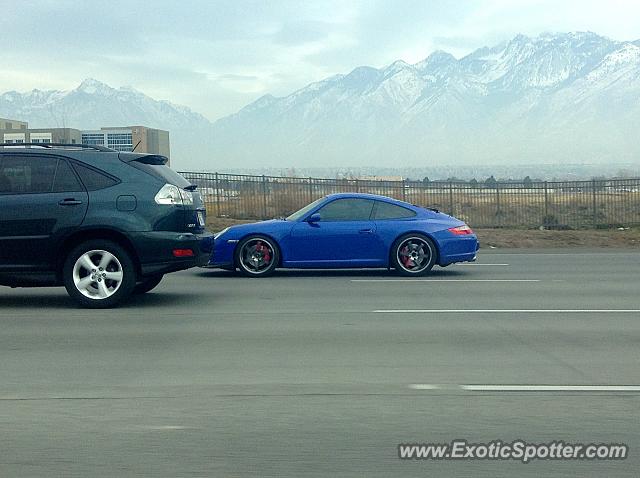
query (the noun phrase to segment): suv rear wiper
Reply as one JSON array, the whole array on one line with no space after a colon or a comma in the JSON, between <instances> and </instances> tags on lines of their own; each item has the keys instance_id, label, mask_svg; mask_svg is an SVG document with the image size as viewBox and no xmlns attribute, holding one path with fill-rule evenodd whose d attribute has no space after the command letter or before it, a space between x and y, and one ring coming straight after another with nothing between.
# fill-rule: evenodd
<instances>
[{"instance_id":1,"label":"suv rear wiper","mask_svg":"<svg viewBox=\"0 0 640 478\"><path fill-rule=\"evenodd\" d=\"M189 191L194 191L196 190L198 186L195 184L191 184L183 188L184 190Z\"/></svg>"}]
</instances>

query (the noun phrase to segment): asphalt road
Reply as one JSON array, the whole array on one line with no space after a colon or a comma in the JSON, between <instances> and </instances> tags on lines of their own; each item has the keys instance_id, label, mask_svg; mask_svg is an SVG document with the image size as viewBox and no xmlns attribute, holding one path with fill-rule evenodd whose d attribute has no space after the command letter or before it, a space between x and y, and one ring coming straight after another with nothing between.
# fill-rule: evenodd
<instances>
[{"instance_id":1,"label":"asphalt road","mask_svg":"<svg viewBox=\"0 0 640 478\"><path fill-rule=\"evenodd\" d=\"M579 385L640 385L640 251L562 253L540 251L482 252L478 263L438 269L424 280L401 280L385 271L283 271L266 280L244 279L219 270L194 270L168 276L156 291L109 312L78 310L62 289L0 289L0 477L218 476L238 477L545 476L637 476L640 465L640 393L631 389L595 391L566 388ZM446 442L462 438L474 442L502 440L628 443L631 455L625 461L583 462L399 461L397 454L398 443ZM556 385L561 389L537 390L525 386ZM504 390L503 385L519 385L517 391Z\"/></svg>"}]
</instances>

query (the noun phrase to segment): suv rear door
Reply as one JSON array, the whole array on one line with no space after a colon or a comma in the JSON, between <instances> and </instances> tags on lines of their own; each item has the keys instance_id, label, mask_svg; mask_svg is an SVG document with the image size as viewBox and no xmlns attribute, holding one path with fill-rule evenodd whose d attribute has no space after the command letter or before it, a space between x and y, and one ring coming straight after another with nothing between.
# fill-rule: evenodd
<instances>
[{"instance_id":1,"label":"suv rear door","mask_svg":"<svg viewBox=\"0 0 640 478\"><path fill-rule=\"evenodd\" d=\"M50 269L55 259L56 239L63 236L67 231L81 225L87 210L88 195L66 158L45 154L38 154L13 152L0 154L0 270L10 271L29 270L44 271Z\"/></svg>"}]
</instances>

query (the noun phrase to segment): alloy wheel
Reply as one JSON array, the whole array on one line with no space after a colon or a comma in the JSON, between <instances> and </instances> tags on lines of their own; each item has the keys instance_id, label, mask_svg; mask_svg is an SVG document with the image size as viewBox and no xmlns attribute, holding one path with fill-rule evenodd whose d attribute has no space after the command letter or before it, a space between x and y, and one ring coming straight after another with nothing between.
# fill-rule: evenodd
<instances>
[{"instance_id":1,"label":"alloy wheel","mask_svg":"<svg viewBox=\"0 0 640 478\"><path fill-rule=\"evenodd\" d=\"M267 241L261 238L257 238L255 239L251 239L244 244L239 256L242 267L248 272L252 274L260 274L270 269L275 258L274 247Z\"/></svg>"},{"instance_id":2,"label":"alloy wheel","mask_svg":"<svg viewBox=\"0 0 640 478\"><path fill-rule=\"evenodd\" d=\"M397 263L401 268L410 273L419 273L426 269L430 264L433 254L432 248L428 241L420 237L409 237L401 242L397 249Z\"/></svg>"},{"instance_id":3,"label":"alloy wheel","mask_svg":"<svg viewBox=\"0 0 640 478\"><path fill-rule=\"evenodd\" d=\"M122 283L124 275L122 265L116 256L109 252L104 250L91 250L81 255L76 261L73 268L73 281L78 291L87 298L98 300L109 298L118 291Z\"/></svg>"}]
</instances>

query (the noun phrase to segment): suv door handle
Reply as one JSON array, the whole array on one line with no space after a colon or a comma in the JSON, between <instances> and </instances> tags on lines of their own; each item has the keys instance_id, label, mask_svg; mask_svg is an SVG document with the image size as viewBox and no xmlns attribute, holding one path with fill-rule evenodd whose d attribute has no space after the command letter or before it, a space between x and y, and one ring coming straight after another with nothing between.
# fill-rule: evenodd
<instances>
[{"instance_id":1,"label":"suv door handle","mask_svg":"<svg viewBox=\"0 0 640 478\"><path fill-rule=\"evenodd\" d=\"M369 234L373 233L373 229L362 229L358 231L360 232L358 233L363 234Z\"/></svg>"},{"instance_id":2,"label":"suv door handle","mask_svg":"<svg viewBox=\"0 0 640 478\"><path fill-rule=\"evenodd\" d=\"M78 205L82 204L82 201L71 198L66 198L68 199L61 200L58 204L62 206L69 206Z\"/></svg>"}]
</instances>

